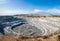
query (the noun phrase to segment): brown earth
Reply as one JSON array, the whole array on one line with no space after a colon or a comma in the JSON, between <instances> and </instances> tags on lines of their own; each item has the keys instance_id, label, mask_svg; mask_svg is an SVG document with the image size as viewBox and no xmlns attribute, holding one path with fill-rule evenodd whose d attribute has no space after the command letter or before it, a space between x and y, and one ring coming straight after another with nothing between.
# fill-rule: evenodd
<instances>
[{"instance_id":1,"label":"brown earth","mask_svg":"<svg viewBox=\"0 0 60 41\"><path fill-rule=\"evenodd\" d=\"M60 41L60 35L49 36L47 37L48 36L40 37L28 38L28 37L16 36L18 35L13 36L1 35L0 37L0 41Z\"/></svg>"}]
</instances>

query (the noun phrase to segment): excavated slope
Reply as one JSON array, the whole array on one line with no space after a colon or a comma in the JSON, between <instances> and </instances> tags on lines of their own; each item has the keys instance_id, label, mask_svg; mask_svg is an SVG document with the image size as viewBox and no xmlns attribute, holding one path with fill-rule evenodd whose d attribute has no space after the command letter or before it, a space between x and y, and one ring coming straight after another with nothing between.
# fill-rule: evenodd
<instances>
[{"instance_id":1,"label":"excavated slope","mask_svg":"<svg viewBox=\"0 0 60 41\"><path fill-rule=\"evenodd\" d=\"M4 16L6 17L2 17L0 21L1 25L0 29L1 27L0 32L1 34L10 35L17 35L15 34L28 37L34 37L43 36L47 36L54 35L56 32L56 34L60 32L60 24L59 26L60 22L60 18L54 18L54 19L49 17L43 18L34 18L30 17L24 18L17 18L10 16Z\"/></svg>"}]
</instances>

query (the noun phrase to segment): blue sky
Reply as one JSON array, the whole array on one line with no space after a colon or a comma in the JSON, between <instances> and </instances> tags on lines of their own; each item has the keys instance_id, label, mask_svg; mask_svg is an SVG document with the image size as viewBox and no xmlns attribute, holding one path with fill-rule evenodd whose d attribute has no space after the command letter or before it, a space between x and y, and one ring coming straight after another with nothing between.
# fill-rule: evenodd
<instances>
[{"instance_id":1,"label":"blue sky","mask_svg":"<svg viewBox=\"0 0 60 41\"><path fill-rule=\"evenodd\" d=\"M0 0L0 15L9 15L20 14L33 13L48 13L51 14L49 13L54 14L58 14L59 16L60 12L60 0Z\"/></svg>"}]
</instances>

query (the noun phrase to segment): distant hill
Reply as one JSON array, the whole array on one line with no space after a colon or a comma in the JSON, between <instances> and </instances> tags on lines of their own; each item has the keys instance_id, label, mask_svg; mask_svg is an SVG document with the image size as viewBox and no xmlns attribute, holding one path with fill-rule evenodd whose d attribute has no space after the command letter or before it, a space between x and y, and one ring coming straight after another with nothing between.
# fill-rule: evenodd
<instances>
[{"instance_id":1,"label":"distant hill","mask_svg":"<svg viewBox=\"0 0 60 41\"><path fill-rule=\"evenodd\" d=\"M55 16L60 17L60 15L56 15L50 14L21 14L19 15L14 15L17 16L30 16L28 17L35 16Z\"/></svg>"}]
</instances>

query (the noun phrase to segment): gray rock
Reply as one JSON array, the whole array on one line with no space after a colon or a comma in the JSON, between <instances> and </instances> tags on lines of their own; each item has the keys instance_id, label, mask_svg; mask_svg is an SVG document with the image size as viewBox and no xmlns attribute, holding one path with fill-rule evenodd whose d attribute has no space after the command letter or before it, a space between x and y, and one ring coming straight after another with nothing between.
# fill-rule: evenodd
<instances>
[{"instance_id":1,"label":"gray rock","mask_svg":"<svg viewBox=\"0 0 60 41\"><path fill-rule=\"evenodd\" d=\"M36 27L28 24L23 24L25 25L19 26L13 29L14 32L18 33L18 34L23 36L30 37L40 36L42 32Z\"/></svg>"}]
</instances>

